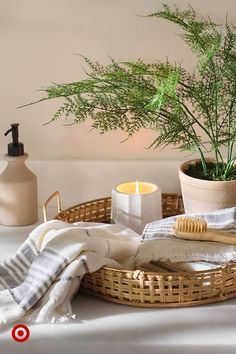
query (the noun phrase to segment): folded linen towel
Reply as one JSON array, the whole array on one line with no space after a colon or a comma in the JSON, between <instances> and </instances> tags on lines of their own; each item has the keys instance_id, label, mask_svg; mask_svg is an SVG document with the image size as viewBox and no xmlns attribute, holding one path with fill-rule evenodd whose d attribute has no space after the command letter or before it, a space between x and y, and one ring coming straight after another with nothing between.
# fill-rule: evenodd
<instances>
[{"instance_id":1,"label":"folded linen towel","mask_svg":"<svg viewBox=\"0 0 236 354\"><path fill-rule=\"evenodd\" d=\"M150 263L146 264L142 264L141 269L142 270L150 272L186 272L205 271L216 268L220 267L220 265L215 263L203 262L205 261L199 262L181 262L173 263L169 262L151 261Z\"/></svg>"},{"instance_id":2,"label":"folded linen towel","mask_svg":"<svg viewBox=\"0 0 236 354\"><path fill-rule=\"evenodd\" d=\"M25 320L29 319L38 322L64 322L73 317L70 301L78 289L83 275L87 272L93 272L105 265L116 268L122 267L122 260L133 256L137 250L137 246L140 241L140 236L133 231L120 225L92 224L81 223L70 224L57 220L53 220L36 227L14 256L0 265L0 324L10 323L25 316Z\"/></svg>"},{"instance_id":3,"label":"folded linen towel","mask_svg":"<svg viewBox=\"0 0 236 354\"><path fill-rule=\"evenodd\" d=\"M221 244L216 242L188 241L179 239L171 235L171 228L177 217L177 216L149 223L145 228L142 235L142 240L135 258L136 267L141 267L142 264L146 264L152 261L170 262L174 263L179 262L187 262L202 261L221 264L236 260L236 246ZM200 217L207 221L208 227L227 231L235 233L236 238L236 208L230 208L208 213L202 213L187 215L193 217Z\"/></svg>"}]
</instances>

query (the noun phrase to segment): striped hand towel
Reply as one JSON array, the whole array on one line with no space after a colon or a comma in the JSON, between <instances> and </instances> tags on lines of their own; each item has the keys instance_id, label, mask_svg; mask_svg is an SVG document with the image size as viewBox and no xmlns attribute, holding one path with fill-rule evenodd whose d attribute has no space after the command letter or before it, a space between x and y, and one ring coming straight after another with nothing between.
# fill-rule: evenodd
<instances>
[{"instance_id":1,"label":"striped hand towel","mask_svg":"<svg viewBox=\"0 0 236 354\"><path fill-rule=\"evenodd\" d=\"M134 255L141 237L133 231L120 225L88 224L84 223L70 224L56 220L52 220L37 227L22 245L15 255L0 265L0 324L11 323L25 316L23 320L31 320L37 322L65 322L74 317L71 306L71 299L78 289L83 275L87 272L93 272L105 265L116 268L120 268L123 262Z\"/></svg>"},{"instance_id":2,"label":"striped hand towel","mask_svg":"<svg viewBox=\"0 0 236 354\"><path fill-rule=\"evenodd\" d=\"M142 235L142 241L138 248L137 254L135 258L135 263L137 267L141 267L142 264L147 264L152 261L169 262L173 263L182 262L192 262L201 261L220 264L232 261L236 261L236 246L217 243L218 242L187 241L179 239L171 235L171 228L178 216L175 216L150 223L146 225ZM231 208L219 210L214 212L193 214L187 216L202 218L207 221L209 228L219 229L235 233L236 238L236 208Z\"/></svg>"}]
</instances>

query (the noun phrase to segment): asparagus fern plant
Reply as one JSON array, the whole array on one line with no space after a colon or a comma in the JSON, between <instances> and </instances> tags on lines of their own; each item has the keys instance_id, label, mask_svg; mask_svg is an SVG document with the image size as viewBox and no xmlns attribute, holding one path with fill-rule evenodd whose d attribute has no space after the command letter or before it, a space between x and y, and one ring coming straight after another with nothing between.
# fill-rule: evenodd
<instances>
[{"instance_id":1,"label":"asparagus fern plant","mask_svg":"<svg viewBox=\"0 0 236 354\"><path fill-rule=\"evenodd\" d=\"M54 121L64 116L72 118L72 123L80 123L88 118L92 119L92 127L98 129L102 133L111 130L122 129L131 136L142 128L152 129L157 132L156 138L151 145L153 148L164 147L170 144L182 150L192 151L198 151L200 156L201 178L215 180L227 180L236 179L234 164L236 159L234 148L236 133L236 38L235 26L226 21L224 25L215 24L209 17L199 20L194 9L189 6L184 12L176 7L172 8L164 4L162 10L148 16L164 19L172 22L182 29L181 36L197 57L197 64L194 72L189 72L180 64L167 62L156 62L148 64L142 61L118 63L112 60L110 65L103 66L84 57L89 69L86 73L87 78L81 81L63 84L54 84L43 90L47 95L39 101L57 98L63 98L62 104L50 121ZM215 163L209 164L206 157L209 153L213 154ZM227 156L223 155L226 146Z\"/></svg>"}]
</instances>

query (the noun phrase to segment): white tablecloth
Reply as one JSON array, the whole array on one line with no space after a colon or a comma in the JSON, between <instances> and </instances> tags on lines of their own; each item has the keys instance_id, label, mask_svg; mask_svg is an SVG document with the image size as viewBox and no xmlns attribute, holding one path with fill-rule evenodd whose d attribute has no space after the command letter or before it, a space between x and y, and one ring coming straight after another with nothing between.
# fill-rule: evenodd
<instances>
[{"instance_id":1,"label":"white tablecloth","mask_svg":"<svg viewBox=\"0 0 236 354\"><path fill-rule=\"evenodd\" d=\"M0 354L33 354L57 354L61 353L74 354L156 354L201 354L230 354L236 354L236 299L221 303L189 308L163 309L145 309L109 303L99 299L82 294L78 294L73 302L73 309L77 316L73 323L54 325L48 324L30 325L31 336L27 342L21 343L14 342L10 335L13 325L0 330ZM18 228L11 228L0 226L0 261L14 253L34 226L30 226Z\"/></svg>"}]
</instances>

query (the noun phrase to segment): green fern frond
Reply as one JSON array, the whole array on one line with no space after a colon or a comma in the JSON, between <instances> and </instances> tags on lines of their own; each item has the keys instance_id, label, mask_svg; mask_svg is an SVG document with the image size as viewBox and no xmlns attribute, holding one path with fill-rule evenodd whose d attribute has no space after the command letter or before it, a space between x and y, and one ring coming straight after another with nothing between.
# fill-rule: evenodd
<instances>
[{"instance_id":1,"label":"green fern frond","mask_svg":"<svg viewBox=\"0 0 236 354\"><path fill-rule=\"evenodd\" d=\"M62 84L53 84L42 90L46 96L41 101L59 98L64 101L53 116L52 121L65 117L72 123L79 123L89 118L92 122L92 128L98 129L101 134L107 131L121 129L129 136L144 128L155 130L157 137L149 147L156 148L163 148L170 144L181 150L192 152L198 150L204 167L205 159L205 153L211 152L215 154L216 166L213 177L217 180L231 178L232 165L236 159L234 151L234 144L236 136L236 28L226 20L225 26L216 24L208 17L199 17L198 13L189 5L185 10L181 10L177 7L164 4L162 9L147 16L167 20L177 25L181 31L180 36L197 56L197 66L193 72L188 72L181 64L171 63L167 60L163 62L146 63L139 59L134 62L124 62L118 63L112 58L109 65L104 66L83 56L86 66L86 80ZM222 148L227 148L226 164L223 158Z\"/></svg>"}]
</instances>

